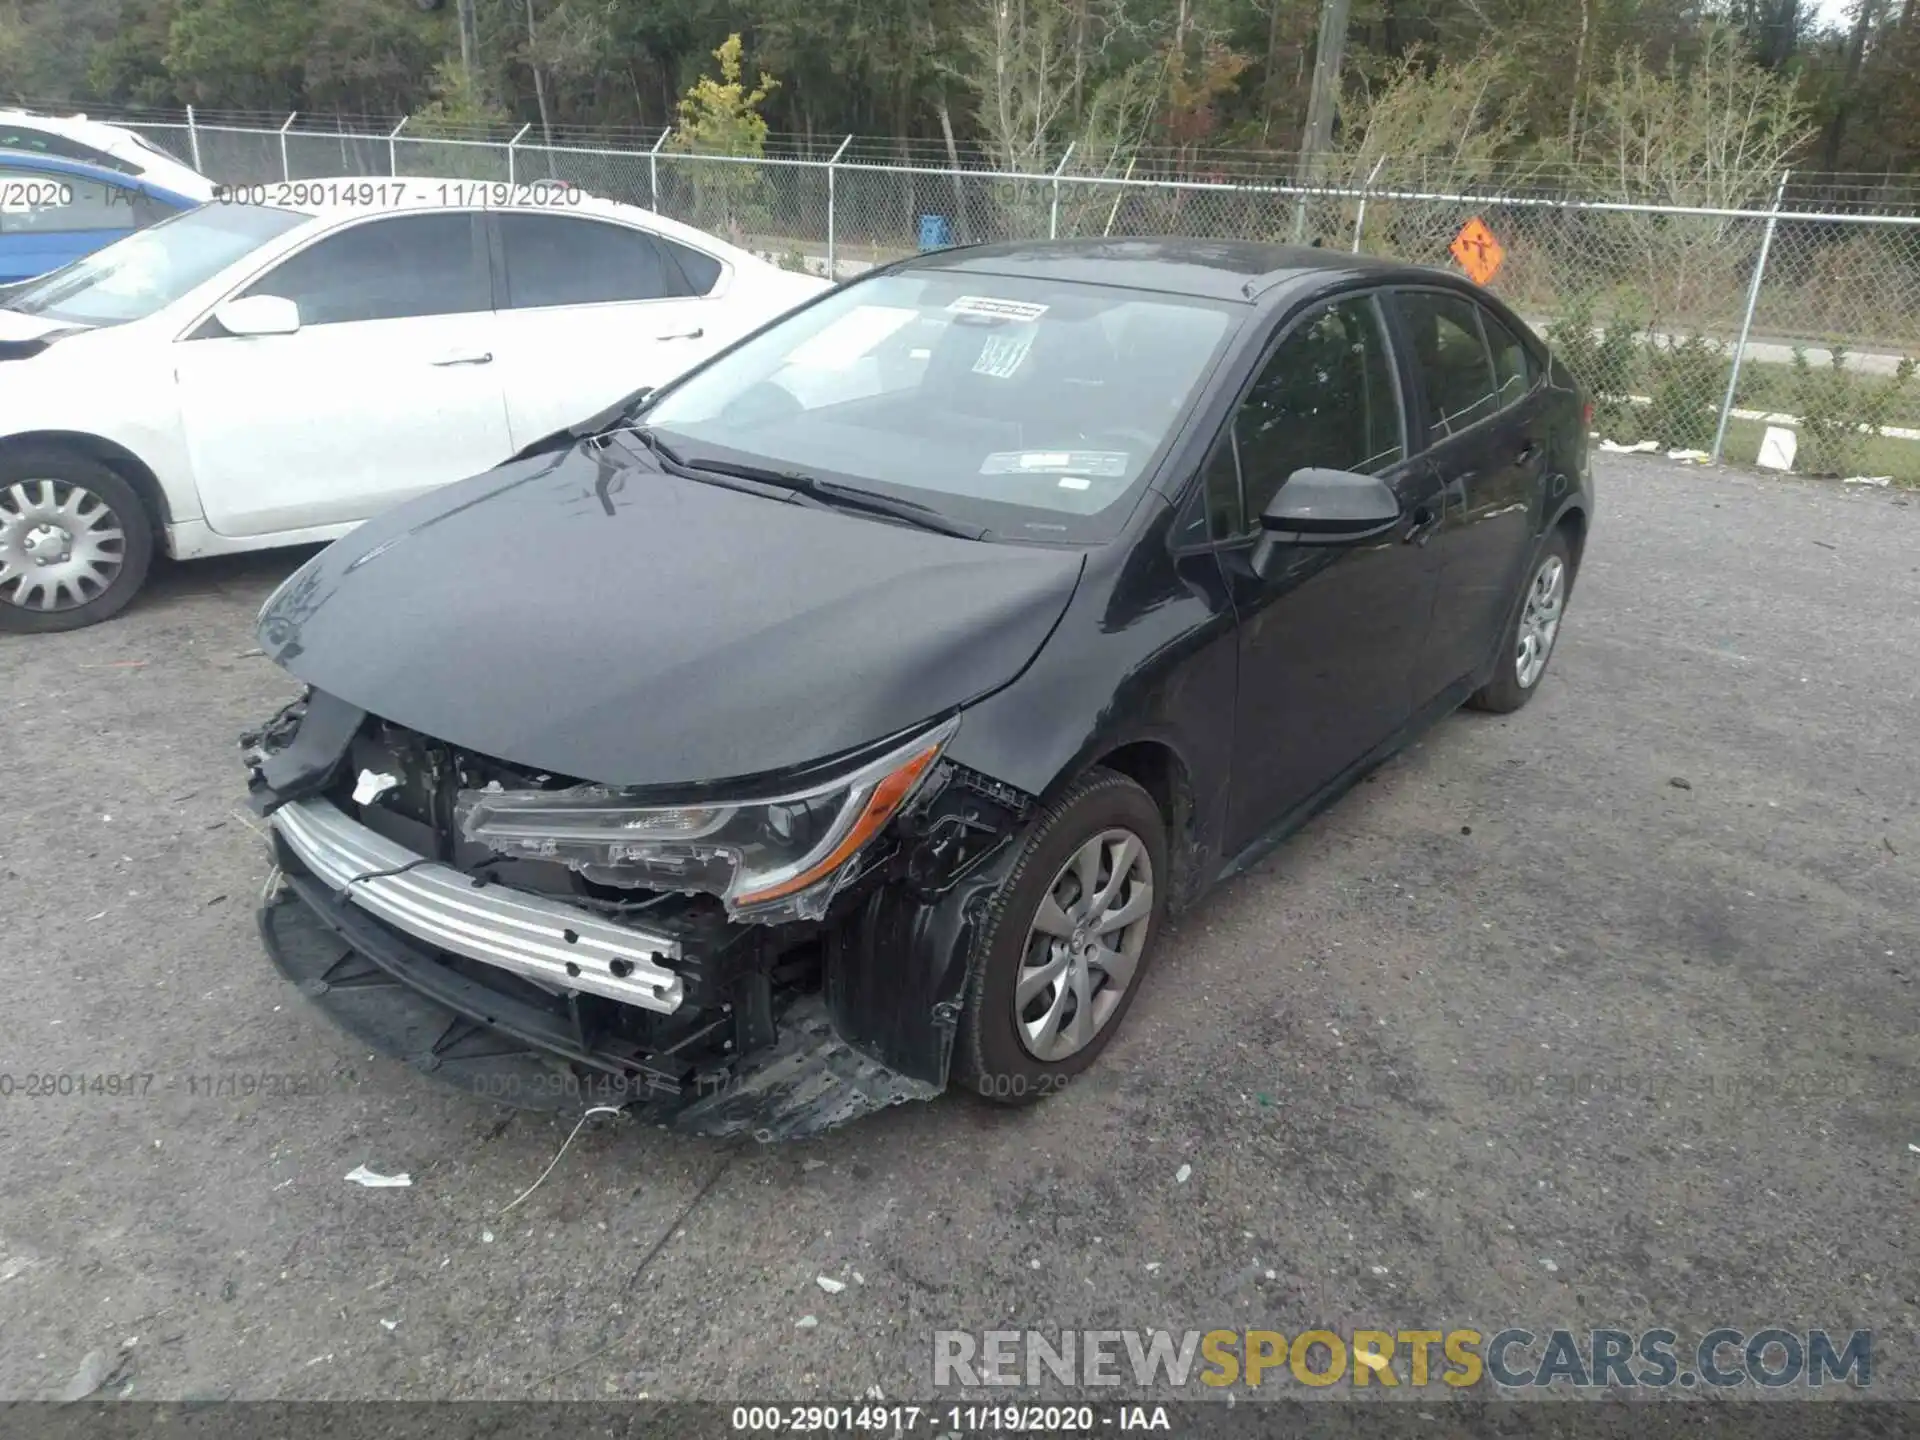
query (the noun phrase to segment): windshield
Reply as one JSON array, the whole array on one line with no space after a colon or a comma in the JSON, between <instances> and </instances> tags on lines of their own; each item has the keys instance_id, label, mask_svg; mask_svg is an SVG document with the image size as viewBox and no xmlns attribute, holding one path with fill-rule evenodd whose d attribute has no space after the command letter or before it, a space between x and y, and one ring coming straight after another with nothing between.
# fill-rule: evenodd
<instances>
[{"instance_id":1,"label":"windshield","mask_svg":"<svg viewBox=\"0 0 1920 1440\"><path fill-rule=\"evenodd\" d=\"M263 244L304 222L307 217L292 211L256 206L211 204L177 214L31 282L6 297L3 308L76 324L99 326L126 323L144 318L195 288Z\"/></svg>"},{"instance_id":2,"label":"windshield","mask_svg":"<svg viewBox=\"0 0 1920 1440\"><path fill-rule=\"evenodd\" d=\"M646 412L646 420L696 465L703 455L792 469L909 499L1004 538L1085 542L1111 538L1130 510L1125 506L1234 325L1233 307L1171 295L989 275L909 271L860 282L828 297L665 391Z\"/></svg>"}]
</instances>

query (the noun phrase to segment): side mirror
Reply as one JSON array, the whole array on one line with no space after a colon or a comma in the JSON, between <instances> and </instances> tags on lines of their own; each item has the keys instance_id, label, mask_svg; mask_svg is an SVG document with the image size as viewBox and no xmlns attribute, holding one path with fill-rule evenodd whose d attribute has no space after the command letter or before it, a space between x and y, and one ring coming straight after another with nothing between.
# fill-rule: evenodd
<instances>
[{"instance_id":1,"label":"side mirror","mask_svg":"<svg viewBox=\"0 0 1920 1440\"><path fill-rule=\"evenodd\" d=\"M1400 519L1400 506L1392 489L1378 478L1329 469L1307 468L1295 471L1280 488L1261 515L1261 528L1267 538L1293 544L1338 545L1374 538L1390 530Z\"/></svg>"},{"instance_id":2,"label":"side mirror","mask_svg":"<svg viewBox=\"0 0 1920 1440\"><path fill-rule=\"evenodd\" d=\"M298 305L293 300L271 295L254 295L226 301L213 312L213 318L229 334L235 336L264 336L296 333L302 326Z\"/></svg>"}]
</instances>

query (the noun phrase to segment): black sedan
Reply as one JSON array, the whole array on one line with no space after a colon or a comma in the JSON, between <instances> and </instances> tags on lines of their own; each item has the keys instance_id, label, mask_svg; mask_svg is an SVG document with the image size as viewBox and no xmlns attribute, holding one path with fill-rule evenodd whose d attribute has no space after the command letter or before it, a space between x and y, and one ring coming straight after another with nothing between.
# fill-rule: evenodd
<instances>
[{"instance_id":1,"label":"black sedan","mask_svg":"<svg viewBox=\"0 0 1920 1440\"><path fill-rule=\"evenodd\" d=\"M1310 250L1219 242L1099 241L1001 245L924 254L829 292L666 387L366 525L298 570L262 610L262 645L310 689L245 743L255 806L270 816L279 878L260 914L267 947L286 975L362 1039L478 1093L521 1105L628 1103L692 1131L789 1137L958 1082L994 1100L1030 1101L1064 1085L1109 1043L1142 985L1165 917L1249 862L1413 736L1461 704L1512 712L1536 692L1551 656L1593 511L1582 400L1564 370L1509 308L1452 275Z\"/></svg>"}]
</instances>

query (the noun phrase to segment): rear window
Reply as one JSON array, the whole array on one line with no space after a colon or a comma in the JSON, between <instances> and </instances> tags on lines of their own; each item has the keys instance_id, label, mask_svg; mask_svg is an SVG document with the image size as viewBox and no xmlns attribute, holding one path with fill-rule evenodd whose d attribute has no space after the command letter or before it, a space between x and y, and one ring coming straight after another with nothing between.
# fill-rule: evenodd
<instances>
[{"instance_id":1,"label":"rear window","mask_svg":"<svg viewBox=\"0 0 1920 1440\"><path fill-rule=\"evenodd\" d=\"M0 148L82 161L128 174L138 173L138 167L101 150L70 138L13 122L0 121Z\"/></svg>"}]
</instances>

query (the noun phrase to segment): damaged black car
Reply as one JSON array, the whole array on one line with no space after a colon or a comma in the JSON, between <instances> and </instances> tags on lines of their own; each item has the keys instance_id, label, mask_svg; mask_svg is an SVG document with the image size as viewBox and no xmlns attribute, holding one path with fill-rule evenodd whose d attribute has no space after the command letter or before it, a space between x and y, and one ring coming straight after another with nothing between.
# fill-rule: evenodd
<instances>
[{"instance_id":1,"label":"damaged black car","mask_svg":"<svg viewBox=\"0 0 1920 1440\"><path fill-rule=\"evenodd\" d=\"M274 963L340 1025L377 1048L478 1095L518 1105L627 1104L691 1132L789 1138L955 1084L1008 1103L1045 1097L1096 1060L1138 996L1166 916L1243 867L1430 723L1463 704L1512 712L1540 688L1580 561L1592 505L1583 402L1563 368L1504 304L1450 275L1334 254L1227 242L1088 241L971 247L918 256L831 291L670 384L363 526L291 575L261 610L260 642L308 691L244 743L254 806L270 818L275 863L259 922Z\"/></svg>"}]
</instances>

